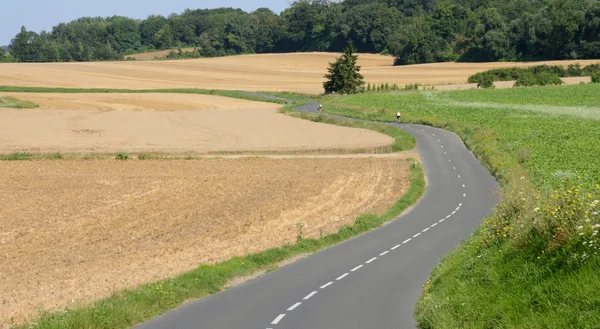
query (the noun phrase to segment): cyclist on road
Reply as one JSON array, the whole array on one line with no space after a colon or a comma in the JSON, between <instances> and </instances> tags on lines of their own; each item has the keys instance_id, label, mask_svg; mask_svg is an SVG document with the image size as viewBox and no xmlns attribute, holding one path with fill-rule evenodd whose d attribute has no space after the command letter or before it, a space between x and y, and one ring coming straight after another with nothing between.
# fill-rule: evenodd
<instances>
[{"instance_id":1,"label":"cyclist on road","mask_svg":"<svg viewBox=\"0 0 600 329\"><path fill-rule=\"evenodd\" d=\"M401 114L399 110L396 114L397 122L399 125L400 121Z\"/></svg>"},{"instance_id":2,"label":"cyclist on road","mask_svg":"<svg viewBox=\"0 0 600 329\"><path fill-rule=\"evenodd\" d=\"M322 112L322 104L319 104L319 110L318 108L319 112Z\"/></svg>"}]
</instances>

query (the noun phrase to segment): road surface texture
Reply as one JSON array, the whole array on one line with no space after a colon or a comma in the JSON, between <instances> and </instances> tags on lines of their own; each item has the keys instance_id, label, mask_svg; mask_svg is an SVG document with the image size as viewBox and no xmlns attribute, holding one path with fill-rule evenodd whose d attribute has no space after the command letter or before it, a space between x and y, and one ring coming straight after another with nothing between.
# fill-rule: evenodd
<instances>
[{"instance_id":1,"label":"road surface texture","mask_svg":"<svg viewBox=\"0 0 600 329\"><path fill-rule=\"evenodd\" d=\"M397 219L379 228L321 251L253 280L211 296L191 302L136 327L138 329L279 329L392 329L415 328L414 309L423 285L442 256L457 247L490 212L495 203L496 181L465 146L457 135L444 130L420 125L400 124L399 126L415 136L426 175L427 185L425 194L413 208ZM297 110L314 112L318 104L309 104Z\"/></svg>"}]
</instances>

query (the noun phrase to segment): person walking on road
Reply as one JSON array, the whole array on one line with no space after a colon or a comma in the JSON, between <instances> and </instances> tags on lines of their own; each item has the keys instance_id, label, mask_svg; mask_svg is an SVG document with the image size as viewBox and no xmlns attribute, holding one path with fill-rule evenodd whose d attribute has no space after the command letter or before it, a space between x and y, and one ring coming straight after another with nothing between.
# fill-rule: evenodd
<instances>
[{"instance_id":1,"label":"person walking on road","mask_svg":"<svg viewBox=\"0 0 600 329\"><path fill-rule=\"evenodd\" d=\"M319 104L319 106L318 111L321 112L322 112L322 104Z\"/></svg>"},{"instance_id":2,"label":"person walking on road","mask_svg":"<svg viewBox=\"0 0 600 329\"><path fill-rule=\"evenodd\" d=\"M399 110L396 114L397 122L399 125L400 121L401 114Z\"/></svg>"}]
</instances>

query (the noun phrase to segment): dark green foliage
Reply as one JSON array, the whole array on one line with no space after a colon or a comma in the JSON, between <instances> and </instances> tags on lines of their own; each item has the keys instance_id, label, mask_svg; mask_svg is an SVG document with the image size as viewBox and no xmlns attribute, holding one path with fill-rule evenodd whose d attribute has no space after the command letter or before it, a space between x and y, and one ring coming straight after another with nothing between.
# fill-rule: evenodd
<instances>
[{"instance_id":1,"label":"dark green foliage","mask_svg":"<svg viewBox=\"0 0 600 329\"><path fill-rule=\"evenodd\" d=\"M115 158L118 160L125 160L129 159L129 158L128 154L121 152L117 153L117 154Z\"/></svg>"},{"instance_id":2,"label":"dark green foliage","mask_svg":"<svg viewBox=\"0 0 600 329\"><path fill-rule=\"evenodd\" d=\"M547 71L545 71L538 74L535 74L531 72L527 72L520 77L514 84L515 87L539 86L554 85L559 85L563 83L559 76Z\"/></svg>"},{"instance_id":3,"label":"dark green foliage","mask_svg":"<svg viewBox=\"0 0 600 329\"><path fill-rule=\"evenodd\" d=\"M165 59L190 59L199 58L203 57L199 50L199 49L196 48L192 51L186 51L184 52L180 47L177 51L177 52L173 50L168 54L165 57Z\"/></svg>"},{"instance_id":4,"label":"dark green foliage","mask_svg":"<svg viewBox=\"0 0 600 329\"><path fill-rule=\"evenodd\" d=\"M351 41L349 42L341 57L337 59L334 63L330 63L328 70L329 73L324 76L328 80L323 83L326 94L334 93L347 94L354 94L364 91L364 79L360 72L361 67L356 64L358 57L355 53L356 49Z\"/></svg>"},{"instance_id":5,"label":"dark green foliage","mask_svg":"<svg viewBox=\"0 0 600 329\"><path fill-rule=\"evenodd\" d=\"M469 77L468 82L480 84L480 82L490 78L494 81L512 81L521 79L524 80L530 79L529 73L535 76L545 73L555 76L562 77L571 77L590 76L595 72L600 72L600 64L591 64L583 68L578 64L571 64L566 69L561 66L555 65L554 66L544 65L533 66L526 68L516 68L518 67L495 69L477 73Z\"/></svg>"},{"instance_id":6,"label":"dark green foliage","mask_svg":"<svg viewBox=\"0 0 600 329\"><path fill-rule=\"evenodd\" d=\"M592 79L592 83L600 83L600 72L598 73L594 73L591 78Z\"/></svg>"},{"instance_id":7,"label":"dark green foliage","mask_svg":"<svg viewBox=\"0 0 600 329\"><path fill-rule=\"evenodd\" d=\"M11 58L24 62L87 61L123 59L124 55L147 51L188 47L197 47L201 57L225 56L246 53L270 53L308 51L342 51L347 40L352 40L358 52L392 54L397 65L450 61L531 61L547 59L575 59L600 58L600 0L577 0L509 1L421 0L399 1L377 0L371 1L359 0L333 1L318 0L314 1L295 1L279 15L266 8L260 8L250 13L231 8L189 10L166 17L153 15L141 20L117 16L102 18L84 17L71 22L58 24L49 32L35 33L24 29L14 39L10 47ZM571 74L577 74L578 68L573 67ZM0 55L0 61L8 60Z\"/></svg>"},{"instance_id":8,"label":"dark green foliage","mask_svg":"<svg viewBox=\"0 0 600 329\"><path fill-rule=\"evenodd\" d=\"M484 88L486 89L495 87L494 86L494 77L493 75L488 73L483 73L485 74L478 74L471 82L477 84L477 88Z\"/></svg>"}]
</instances>

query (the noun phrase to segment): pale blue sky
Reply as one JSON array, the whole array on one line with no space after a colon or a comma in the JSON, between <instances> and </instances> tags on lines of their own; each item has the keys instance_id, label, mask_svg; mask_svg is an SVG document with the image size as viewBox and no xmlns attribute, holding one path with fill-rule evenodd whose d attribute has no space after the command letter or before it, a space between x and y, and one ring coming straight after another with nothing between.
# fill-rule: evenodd
<instances>
[{"instance_id":1,"label":"pale blue sky","mask_svg":"<svg viewBox=\"0 0 600 329\"><path fill-rule=\"evenodd\" d=\"M172 13L182 13L186 8L199 9L225 7L241 8L246 11L251 11L261 7L267 7L278 13L289 6L291 0L148 0L24 0L18 1L2 0L3 4L0 7L0 46L9 44L11 39L20 31L21 26L25 25L27 29L39 32L43 30L50 31L52 27L61 22L67 22L84 16L103 17L118 15L136 18L145 18L149 15L154 14L168 15Z\"/></svg>"}]
</instances>

